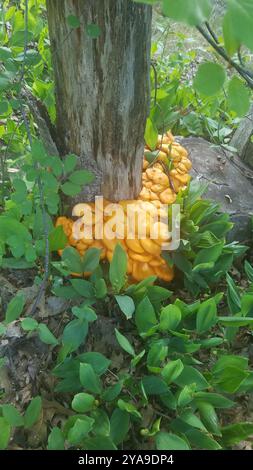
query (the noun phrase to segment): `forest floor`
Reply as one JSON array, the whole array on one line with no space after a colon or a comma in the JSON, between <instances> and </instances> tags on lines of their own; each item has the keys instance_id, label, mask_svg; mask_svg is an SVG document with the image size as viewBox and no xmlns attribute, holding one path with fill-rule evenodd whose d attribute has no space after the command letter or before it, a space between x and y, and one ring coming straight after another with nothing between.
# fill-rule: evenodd
<instances>
[{"instance_id":1,"label":"forest floor","mask_svg":"<svg viewBox=\"0 0 253 470\"><path fill-rule=\"evenodd\" d=\"M0 369L0 397L4 393L3 403L12 403L22 412L33 397L39 395L43 397L43 411L39 420L32 430L17 429L9 446L10 450L27 449L42 449L48 434L48 426L57 426L63 423L72 413L68 401L68 394L58 394L54 391L57 381L51 371L55 365L56 353L51 347L41 342L36 334L27 335L19 326L18 322L13 322L9 327L5 336L0 342L0 357L5 355L5 364ZM117 316L101 314L100 319L96 323L96 331L90 331L88 342L85 346L85 351L95 350L112 358L112 370L116 373L124 367L124 356L115 339L113 332L118 321ZM26 296L26 311L28 312L37 294L38 288L34 283L36 272L31 270L21 272L9 270L5 272L4 276L0 275L2 309L14 295L21 292ZM55 297L49 293L44 295L38 307L34 317L37 321L45 323L57 338L61 335L65 325L70 319L71 302ZM243 395L237 399L237 408L222 411L222 424L226 425L232 422L253 421L253 395ZM248 357L250 365L253 366L253 350L252 333L245 329L241 329L241 333L237 337L232 349L229 353ZM169 286L173 291L172 301L178 298L188 303L194 300L178 281ZM231 272L238 287L244 289L248 286L240 266ZM248 440L236 445L234 449L252 450L252 442ZM219 285L214 293L223 292L227 289L225 282ZM205 362L210 359L210 354L203 352L201 359ZM224 302L224 315L227 307ZM83 352L81 347L79 352Z\"/></svg>"}]
</instances>

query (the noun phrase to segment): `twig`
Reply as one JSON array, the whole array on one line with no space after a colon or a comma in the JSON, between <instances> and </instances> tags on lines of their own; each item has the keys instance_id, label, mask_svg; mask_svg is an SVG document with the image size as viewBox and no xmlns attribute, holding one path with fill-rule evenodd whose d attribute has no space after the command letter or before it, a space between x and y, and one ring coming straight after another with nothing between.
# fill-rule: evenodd
<instances>
[{"instance_id":1,"label":"twig","mask_svg":"<svg viewBox=\"0 0 253 470\"><path fill-rule=\"evenodd\" d=\"M210 22L205 22L206 27L208 30L213 39L216 43L217 44L219 45L219 41L218 38L215 33L212 29L209 23Z\"/></svg>"},{"instance_id":2,"label":"twig","mask_svg":"<svg viewBox=\"0 0 253 470\"><path fill-rule=\"evenodd\" d=\"M234 67L237 71L244 79L247 83L250 88L253 89L253 73L243 68L239 65L232 59L228 56L224 48L218 45L211 35L210 37L210 35L200 26L196 26L197 29L200 33L207 41L230 66Z\"/></svg>"},{"instance_id":3,"label":"twig","mask_svg":"<svg viewBox=\"0 0 253 470\"><path fill-rule=\"evenodd\" d=\"M175 187L173 181L171 177L169 168L167 166L163 161L159 161L159 162L163 168L165 173L166 173L167 177L168 176L171 189L176 193Z\"/></svg>"},{"instance_id":4,"label":"twig","mask_svg":"<svg viewBox=\"0 0 253 470\"><path fill-rule=\"evenodd\" d=\"M241 53L241 49L239 48L237 53L238 59L240 63L241 66L244 67L244 64L243 59Z\"/></svg>"}]
</instances>

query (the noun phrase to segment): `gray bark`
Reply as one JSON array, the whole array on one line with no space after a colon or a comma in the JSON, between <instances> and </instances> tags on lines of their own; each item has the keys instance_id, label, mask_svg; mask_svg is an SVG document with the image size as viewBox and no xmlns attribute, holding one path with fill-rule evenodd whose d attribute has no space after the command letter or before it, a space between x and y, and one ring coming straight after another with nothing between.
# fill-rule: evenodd
<instances>
[{"instance_id":1,"label":"gray bark","mask_svg":"<svg viewBox=\"0 0 253 470\"><path fill-rule=\"evenodd\" d=\"M84 168L97 168L97 173L101 172L102 177L101 193L110 200L130 199L137 196L141 188L141 173L144 145L145 122L149 109L149 82L151 23L151 7L125 0L47 0L49 27L55 75L56 94L58 146L63 154L70 152L74 153L80 157L80 165ZM90 24L95 24L99 26L101 33L97 39L93 39L87 34L86 27ZM67 20L68 15L74 15L80 19L81 27L71 30ZM87 197L85 189L80 199L87 200L92 196Z\"/></svg>"}]
</instances>

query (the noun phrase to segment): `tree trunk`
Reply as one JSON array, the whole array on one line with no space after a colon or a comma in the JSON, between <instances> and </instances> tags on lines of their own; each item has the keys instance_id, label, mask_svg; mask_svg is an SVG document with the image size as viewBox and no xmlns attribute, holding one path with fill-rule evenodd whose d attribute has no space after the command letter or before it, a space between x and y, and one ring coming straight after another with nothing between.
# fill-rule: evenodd
<instances>
[{"instance_id":1,"label":"tree trunk","mask_svg":"<svg viewBox=\"0 0 253 470\"><path fill-rule=\"evenodd\" d=\"M55 75L57 116L57 132L62 154L73 152L80 157L80 166L84 168L91 167L94 161L102 174L101 193L108 199L114 201L134 198L139 194L141 187L141 173L144 145L144 136L145 124L149 109L149 81L151 25L151 7L125 0L47 0L49 26ZM100 27L100 36L94 39L87 34L87 26L92 24ZM69 15L75 15L80 20L80 27L72 30L67 20ZM84 189L81 199L86 201L90 198Z\"/></svg>"}]
</instances>

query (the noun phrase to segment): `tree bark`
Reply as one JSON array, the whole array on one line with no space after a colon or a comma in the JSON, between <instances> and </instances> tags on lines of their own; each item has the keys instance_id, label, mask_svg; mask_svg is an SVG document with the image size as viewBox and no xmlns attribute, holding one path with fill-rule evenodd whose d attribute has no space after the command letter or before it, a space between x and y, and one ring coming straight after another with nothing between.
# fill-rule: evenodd
<instances>
[{"instance_id":1,"label":"tree bark","mask_svg":"<svg viewBox=\"0 0 253 470\"><path fill-rule=\"evenodd\" d=\"M114 201L136 198L141 189L141 172L143 156L145 124L149 109L149 84L151 28L151 7L125 0L47 0L48 19L56 86L57 130L61 153L74 153L80 157L80 167L91 168L95 162L102 175L101 192L107 199ZM93 24L98 25L100 29L99 37L92 39L87 33L87 26ZM81 26L74 29L70 27L67 19L70 14L78 17ZM85 189L81 197L83 201L87 199Z\"/></svg>"}]
</instances>

